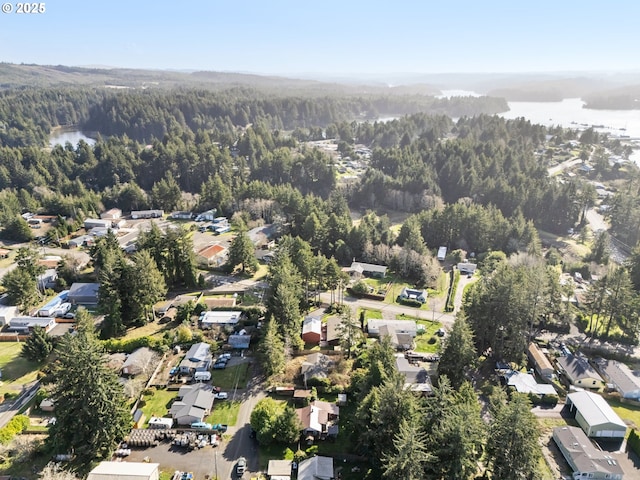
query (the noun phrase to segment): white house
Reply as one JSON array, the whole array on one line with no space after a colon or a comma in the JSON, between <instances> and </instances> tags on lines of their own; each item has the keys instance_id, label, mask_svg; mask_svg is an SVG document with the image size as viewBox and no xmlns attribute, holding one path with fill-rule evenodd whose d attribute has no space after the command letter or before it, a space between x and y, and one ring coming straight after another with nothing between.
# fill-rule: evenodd
<instances>
[{"instance_id":1,"label":"white house","mask_svg":"<svg viewBox=\"0 0 640 480\"><path fill-rule=\"evenodd\" d=\"M425 290L411 289L404 287L398 296L402 299L414 300L424 304L427 300L428 292Z\"/></svg>"},{"instance_id":2,"label":"white house","mask_svg":"<svg viewBox=\"0 0 640 480\"><path fill-rule=\"evenodd\" d=\"M216 310L214 311L205 311L200 315L199 320L200 328L205 329L209 329L216 325L236 325L243 317L243 313L238 311L221 311Z\"/></svg>"},{"instance_id":3,"label":"white house","mask_svg":"<svg viewBox=\"0 0 640 480\"><path fill-rule=\"evenodd\" d=\"M112 221L109 219L95 219L89 218L84 220L84 227L86 231L90 230L94 228L103 228L107 229L112 227Z\"/></svg>"}]
</instances>

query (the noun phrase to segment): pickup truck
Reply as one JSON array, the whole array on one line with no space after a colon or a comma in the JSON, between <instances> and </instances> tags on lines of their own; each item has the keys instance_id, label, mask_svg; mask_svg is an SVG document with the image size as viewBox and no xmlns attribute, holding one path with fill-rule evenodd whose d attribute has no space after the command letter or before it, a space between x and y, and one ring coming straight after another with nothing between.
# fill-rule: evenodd
<instances>
[{"instance_id":1,"label":"pickup truck","mask_svg":"<svg viewBox=\"0 0 640 480\"><path fill-rule=\"evenodd\" d=\"M226 432L228 428L228 425L224 424L214 424L212 427L213 430L216 430L222 433Z\"/></svg>"}]
</instances>

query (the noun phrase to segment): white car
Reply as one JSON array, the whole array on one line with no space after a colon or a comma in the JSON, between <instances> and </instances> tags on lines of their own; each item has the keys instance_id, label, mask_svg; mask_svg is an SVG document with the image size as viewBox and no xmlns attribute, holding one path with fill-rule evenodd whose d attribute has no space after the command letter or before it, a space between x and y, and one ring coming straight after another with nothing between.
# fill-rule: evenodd
<instances>
[{"instance_id":1,"label":"white car","mask_svg":"<svg viewBox=\"0 0 640 480\"><path fill-rule=\"evenodd\" d=\"M226 392L220 392L215 394L214 398L218 400L223 400L228 399L228 393Z\"/></svg>"}]
</instances>

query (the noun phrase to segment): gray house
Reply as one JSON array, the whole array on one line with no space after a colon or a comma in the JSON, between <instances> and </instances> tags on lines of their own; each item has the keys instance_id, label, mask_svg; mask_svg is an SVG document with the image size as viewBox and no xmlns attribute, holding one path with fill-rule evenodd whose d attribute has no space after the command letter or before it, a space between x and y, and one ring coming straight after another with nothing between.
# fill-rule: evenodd
<instances>
[{"instance_id":1,"label":"gray house","mask_svg":"<svg viewBox=\"0 0 640 480\"><path fill-rule=\"evenodd\" d=\"M179 396L182 395L181 399L174 401L169 412L178 425L190 425L191 423L203 421L211 411L214 401L214 394L211 386L203 383L193 384L189 389L180 389Z\"/></svg>"},{"instance_id":2,"label":"gray house","mask_svg":"<svg viewBox=\"0 0 640 480\"><path fill-rule=\"evenodd\" d=\"M203 342L192 345L179 366L179 373L184 374L192 374L196 371L209 370L211 362L210 344Z\"/></svg>"},{"instance_id":3,"label":"gray house","mask_svg":"<svg viewBox=\"0 0 640 480\"><path fill-rule=\"evenodd\" d=\"M624 364L613 360L600 359L595 362L598 368L608 383L612 384L616 391L624 398L640 401L640 375L632 370Z\"/></svg>"},{"instance_id":4,"label":"gray house","mask_svg":"<svg viewBox=\"0 0 640 480\"><path fill-rule=\"evenodd\" d=\"M622 480L624 477L624 472L613 456L607 452L596 448L582 430L576 427L567 426L565 427L556 427L553 431L553 438L555 442L573 471L573 478L605 479L616 480Z\"/></svg>"},{"instance_id":5,"label":"gray house","mask_svg":"<svg viewBox=\"0 0 640 480\"><path fill-rule=\"evenodd\" d=\"M81 305L98 305L98 296L100 284L98 283L79 283L77 282L72 284L69 291L67 300L69 303Z\"/></svg>"}]
</instances>

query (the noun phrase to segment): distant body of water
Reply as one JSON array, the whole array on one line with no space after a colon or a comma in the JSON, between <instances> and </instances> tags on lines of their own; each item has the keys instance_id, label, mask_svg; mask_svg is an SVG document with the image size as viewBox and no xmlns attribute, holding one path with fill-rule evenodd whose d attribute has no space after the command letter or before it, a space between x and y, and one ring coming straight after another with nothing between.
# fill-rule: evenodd
<instances>
[{"instance_id":1,"label":"distant body of water","mask_svg":"<svg viewBox=\"0 0 640 480\"><path fill-rule=\"evenodd\" d=\"M510 111L498 114L506 119L525 118L536 124L583 130L593 126L595 131L619 137L627 136L636 139L640 138L640 112L636 110L599 110L583 108L585 102L578 98L571 98L556 102L508 102ZM438 98L449 98L453 96L481 96L477 92L462 90L444 90ZM635 149L630 159L640 165L640 149Z\"/></svg>"},{"instance_id":2,"label":"distant body of water","mask_svg":"<svg viewBox=\"0 0 640 480\"><path fill-rule=\"evenodd\" d=\"M60 129L55 131L50 135L50 139L49 145L53 147L58 144L64 146L67 142L71 143L75 148L80 140L84 140L88 144L92 146L96 143L96 140L85 135L82 131L69 129L70 130Z\"/></svg>"}]
</instances>

